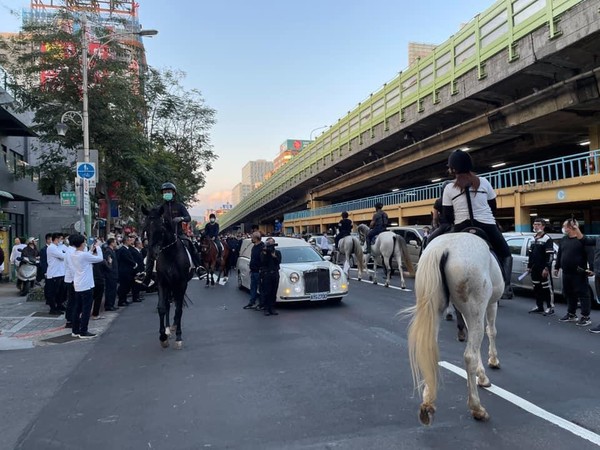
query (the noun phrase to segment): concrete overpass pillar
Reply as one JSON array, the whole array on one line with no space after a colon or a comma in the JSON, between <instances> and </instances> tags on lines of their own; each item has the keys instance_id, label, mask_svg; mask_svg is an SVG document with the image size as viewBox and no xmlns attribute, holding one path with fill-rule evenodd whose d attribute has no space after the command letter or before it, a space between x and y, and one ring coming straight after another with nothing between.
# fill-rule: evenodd
<instances>
[{"instance_id":1,"label":"concrete overpass pillar","mask_svg":"<svg viewBox=\"0 0 600 450\"><path fill-rule=\"evenodd\" d=\"M589 128L589 138L590 142L589 149L591 150L595 150L600 149L600 124L593 126Z\"/></svg>"},{"instance_id":2,"label":"concrete overpass pillar","mask_svg":"<svg viewBox=\"0 0 600 450\"><path fill-rule=\"evenodd\" d=\"M522 200L520 192L515 192L514 205L515 231L520 232L527 232L531 231L531 219L530 213L531 209L527 206L522 206Z\"/></svg>"}]
</instances>

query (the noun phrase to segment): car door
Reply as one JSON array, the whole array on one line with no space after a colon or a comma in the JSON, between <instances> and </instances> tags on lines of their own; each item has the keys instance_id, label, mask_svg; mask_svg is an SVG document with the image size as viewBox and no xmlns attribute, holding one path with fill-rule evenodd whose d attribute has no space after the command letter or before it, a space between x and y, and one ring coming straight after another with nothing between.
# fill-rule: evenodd
<instances>
[{"instance_id":1,"label":"car door","mask_svg":"<svg viewBox=\"0 0 600 450\"><path fill-rule=\"evenodd\" d=\"M419 256L421 251L421 247L422 239L417 231L411 230L406 230L404 236L407 245L409 256L414 267L418 264Z\"/></svg>"},{"instance_id":2,"label":"car door","mask_svg":"<svg viewBox=\"0 0 600 450\"><path fill-rule=\"evenodd\" d=\"M527 255L528 243L531 238L524 236L517 236L513 237L510 237L506 239L511 254L513 258L513 266L511 276L511 285L517 288L532 289L531 279L528 273L523 279L519 280L519 277L523 274L527 272L527 265L528 259Z\"/></svg>"}]
</instances>

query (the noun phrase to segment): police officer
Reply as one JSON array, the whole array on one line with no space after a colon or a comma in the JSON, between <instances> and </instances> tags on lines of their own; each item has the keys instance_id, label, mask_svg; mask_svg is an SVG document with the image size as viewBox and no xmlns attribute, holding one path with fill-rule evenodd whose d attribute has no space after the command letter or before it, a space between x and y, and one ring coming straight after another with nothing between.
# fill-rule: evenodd
<instances>
[{"instance_id":1,"label":"police officer","mask_svg":"<svg viewBox=\"0 0 600 450\"><path fill-rule=\"evenodd\" d=\"M164 201L159 210L160 215L165 218L170 219L175 226L177 235L187 247L191 256L194 265L197 271L200 266L200 262L198 254L193 244L188 237L184 234L181 222L190 223L191 217L184 205L176 200L177 188L172 182L164 182L161 187L162 197ZM154 255L150 246L146 261L145 276L142 284L148 288L152 283L151 279L156 255Z\"/></svg>"},{"instance_id":2,"label":"police officer","mask_svg":"<svg viewBox=\"0 0 600 450\"><path fill-rule=\"evenodd\" d=\"M209 214L209 222L205 226L203 235L211 239L215 242L218 252L218 256L220 259L222 252L222 245L219 238L219 225L216 221L216 217L214 213Z\"/></svg>"},{"instance_id":3,"label":"police officer","mask_svg":"<svg viewBox=\"0 0 600 450\"><path fill-rule=\"evenodd\" d=\"M533 225L533 229L535 233L534 239L528 251L528 273L530 271L534 294L536 301L536 307L529 311L529 313L542 313L545 315L550 315L554 314L554 308L552 278L550 275L552 263L554 255L553 239L545 233L546 220L540 218L535 218ZM548 306L544 310L544 304Z\"/></svg>"},{"instance_id":4,"label":"police officer","mask_svg":"<svg viewBox=\"0 0 600 450\"><path fill-rule=\"evenodd\" d=\"M383 210L383 204L379 202L375 204L376 213L375 212L369 225L370 229L367 238L367 250L366 252L370 254L371 250L371 246L374 242L377 236L386 229L389 220L387 214Z\"/></svg>"},{"instance_id":5,"label":"police officer","mask_svg":"<svg viewBox=\"0 0 600 450\"><path fill-rule=\"evenodd\" d=\"M338 244L341 239L347 236L351 235L353 225L352 220L348 219L349 215L345 210L341 215L342 218L338 224L338 233L335 237L335 246L338 250Z\"/></svg>"},{"instance_id":6,"label":"police officer","mask_svg":"<svg viewBox=\"0 0 600 450\"><path fill-rule=\"evenodd\" d=\"M260 256L260 289L264 307L264 316L277 315L279 314L273 310L275 304L279 281L279 271L281 260L281 253L275 248L277 244L274 239L270 237L266 241L265 245Z\"/></svg>"}]
</instances>

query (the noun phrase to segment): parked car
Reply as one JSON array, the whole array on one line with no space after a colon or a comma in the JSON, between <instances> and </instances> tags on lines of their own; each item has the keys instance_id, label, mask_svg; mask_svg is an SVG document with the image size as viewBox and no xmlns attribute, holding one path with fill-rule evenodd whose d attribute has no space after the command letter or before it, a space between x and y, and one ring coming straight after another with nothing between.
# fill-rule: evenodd
<instances>
[{"instance_id":1,"label":"parked car","mask_svg":"<svg viewBox=\"0 0 600 450\"><path fill-rule=\"evenodd\" d=\"M387 230L395 233L403 237L407 245L409 255L415 269L418 265L422 245L424 237L424 231L425 225L416 225L412 226L396 226L388 227Z\"/></svg>"},{"instance_id":2,"label":"parked car","mask_svg":"<svg viewBox=\"0 0 600 450\"><path fill-rule=\"evenodd\" d=\"M308 243L312 245L318 253L322 254L320 244L321 235L315 235L317 236L312 236L308 239ZM333 252L333 251L335 247L335 242L334 237L328 235L327 238L329 246L329 253Z\"/></svg>"},{"instance_id":3,"label":"parked car","mask_svg":"<svg viewBox=\"0 0 600 450\"><path fill-rule=\"evenodd\" d=\"M339 303L348 293L348 280L342 269L321 256L310 244L301 239L282 237L274 237L277 247L283 257L280 267L280 279L277 294L277 302L314 301L330 300ZM237 272L238 288L243 289L250 289L250 274L249 265L252 246L250 239L244 239L241 246L237 266Z\"/></svg>"},{"instance_id":4,"label":"parked car","mask_svg":"<svg viewBox=\"0 0 600 450\"><path fill-rule=\"evenodd\" d=\"M518 279L527 272L528 258L528 250L534 239L534 232L508 232L503 234L513 257L513 267L511 277L511 284L514 288L532 291L533 287L531 280L530 274L526 274L523 278ZM595 287L595 280L594 276L589 276L588 281L591 299L593 308L600 308L600 302ZM552 269L552 279L555 294L562 295L562 271L559 271L558 277L554 277ZM554 242L555 255L558 250L558 246L562 235L558 234L550 234ZM555 264L554 260L553 269Z\"/></svg>"}]
</instances>

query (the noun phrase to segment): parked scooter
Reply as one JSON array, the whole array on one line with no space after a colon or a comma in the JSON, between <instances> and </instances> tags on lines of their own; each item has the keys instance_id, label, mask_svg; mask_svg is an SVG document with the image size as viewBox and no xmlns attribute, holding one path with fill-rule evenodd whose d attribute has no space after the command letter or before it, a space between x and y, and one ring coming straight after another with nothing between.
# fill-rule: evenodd
<instances>
[{"instance_id":1,"label":"parked scooter","mask_svg":"<svg viewBox=\"0 0 600 450\"><path fill-rule=\"evenodd\" d=\"M17 287L19 290L19 295L26 296L34 285L37 275L37 266L39 263L39 257L35 258L26 256L22 256L17 258L19 265L16 272L17 278Z\"/></svg>"}]
</instances>

